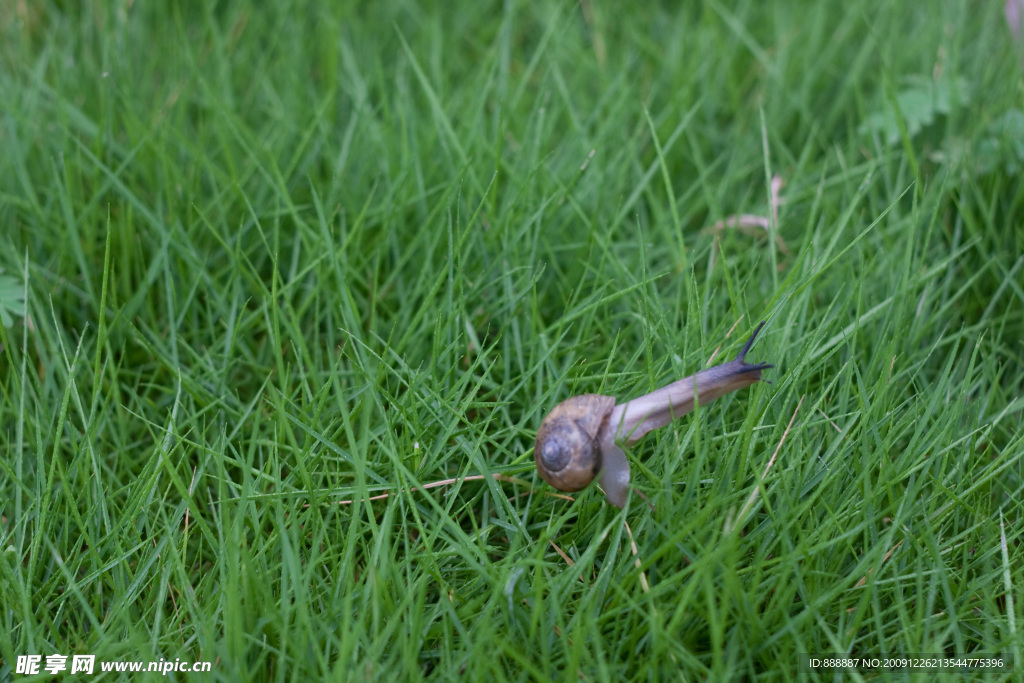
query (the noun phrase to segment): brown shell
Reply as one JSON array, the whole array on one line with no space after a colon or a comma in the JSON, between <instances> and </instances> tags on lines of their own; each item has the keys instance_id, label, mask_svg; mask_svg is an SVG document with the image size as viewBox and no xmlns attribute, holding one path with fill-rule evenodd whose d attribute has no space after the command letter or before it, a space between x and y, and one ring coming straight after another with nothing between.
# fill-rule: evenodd
<instances>
[{"instance_id":1,"label":"brown shell","mask_svg":"<svg viewBox=\"0 0 1024 683\"><path fill-rule=\"evenodd\" d=\"M592 394L585 394L572 397L560 403L546 416L537 434L534 451L535 462L542 478L557 489L564 491L578 491L589 485L601 469L602 461L598 433L616 404L614 397Z\"/></svg>"}]
</instances>

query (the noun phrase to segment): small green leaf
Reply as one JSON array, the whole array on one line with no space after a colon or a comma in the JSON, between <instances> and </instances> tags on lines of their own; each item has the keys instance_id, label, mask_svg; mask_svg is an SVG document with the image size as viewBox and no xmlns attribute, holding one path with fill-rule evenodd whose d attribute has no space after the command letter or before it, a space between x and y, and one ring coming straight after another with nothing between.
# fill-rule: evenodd
<instances>
[{"instance_id":1,"label":"small green leaf","mask_svg":"<svg viewBox=\"0 0 1024 683\"><path fill-rule=\"evenodd\" d=\"M933 123L938 115L948 115L951 111L954 98L958 98L962 103L969 100L969 87L963 78L933 80L927 77L915 76L906 80L907 86L896 95L897 112L887 101L884 106L884 110L870 113L857 129L859 134L881 134L890 145L898 142L900 137L898 116L902 116L905 121L908 135L913 138L922 130Z\"/></svg>"},{"instance_id":2,"label":"small green leaf","mask_svg":"<svg viewBox=\"0 0 1024 683\"><path fill-rule=\"evenodd\" d=\"M11 315L21 316L24 310L25 297L23 286L13 277L6 275L0 269L0 324L8 328L15 322Z\"/></svg>"},{"instance_id":3,"label":"small green leaf","mask_svg":"<svg viewBox=\"0 0 1024 683\"><path fill-rule=\"evenodd\" d=\"M977 151L978 164L977 171L981 174L989 173L1001 167L1010 175L1014 175L1024 169L1024 112L1018 109L1011 109L994 120L986 127L985 136L978 144Z\"/></svg>"}]
</instances>

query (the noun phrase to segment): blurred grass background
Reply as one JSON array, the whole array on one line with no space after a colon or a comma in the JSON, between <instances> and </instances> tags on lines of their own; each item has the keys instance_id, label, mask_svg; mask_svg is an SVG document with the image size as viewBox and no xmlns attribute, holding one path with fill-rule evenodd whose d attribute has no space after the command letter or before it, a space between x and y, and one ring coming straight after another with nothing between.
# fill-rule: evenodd
<instances>
[{"instance_id":1,"label":"blurred grass background","mask_svg":"<svg viewBox=\"0 0 1024 683\"><path fill-rule=\"evenodd\" d=\"M0 1L0 570L0 679L12 679L18 654L95 654L99 660L212 660L212 680L448 678L631 680L663 677L778 680L801 676L799 654L1005 653L1021 660L1024 415L1024 61L998 2L881 3L719 2L625 6L607 2L381 3L78 3ZM638 496L620 513L594 488L563 500L533 472L532 438L545 412L572 393L599 392L630 399L734 352L760 319L769 322L750 358L775 363L766 383L723 399L648 437L630 453ZM760 216L767 228L725 227L735 215Z\"/></svg>"}]
</instances>

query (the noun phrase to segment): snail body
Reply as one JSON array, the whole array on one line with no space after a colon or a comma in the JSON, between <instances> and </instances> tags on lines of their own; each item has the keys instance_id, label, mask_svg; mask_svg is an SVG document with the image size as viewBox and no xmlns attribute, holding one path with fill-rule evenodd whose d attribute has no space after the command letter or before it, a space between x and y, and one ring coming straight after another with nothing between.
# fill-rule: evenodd
<instances>
[{"instance_id":1,"label":"snail body","mask_svg":"<svg viewBox=\"0 0 1024 683\"><path fill-rule=\"evenodd\" d=\"M733 360L701 371L648 394L618 405L613 397L591 394L575 396L560 403L545 417L537 434L534 451L535 462L542 478L557 489L570 492L582 490L598 476L610 503L622 508L628 496L630 471L628 460L618 444L632 445L653 429L661 427L693 410L696 403L704 405L725 394L747 387L761 379L761 371L773 366L767 363L747 364L745 358L764 323L762 322L753 333L738 356Z\"/></svg>"}]
</instances>

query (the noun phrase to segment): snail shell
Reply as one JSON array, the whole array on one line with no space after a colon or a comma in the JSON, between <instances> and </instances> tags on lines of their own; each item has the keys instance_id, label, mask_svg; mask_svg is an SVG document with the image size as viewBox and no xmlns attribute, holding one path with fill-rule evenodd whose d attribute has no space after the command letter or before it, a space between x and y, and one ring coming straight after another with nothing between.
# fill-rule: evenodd
<instances>
[{"instance_id":1,"label":"snail shell","mask_svg":"<svg viewBox=\"0 0 1024 683\"><path fill-rule=\"evenodd\" d=\"M594 394L585 394L572 397L558 404L543 421L536 437L534 451L535 463L543 479L557 489L569 492L582 490L589 485L602 469L602 454L601 431L608 423L608 418L617 403L613 397Z\"/></svg>"}]
</instances>

